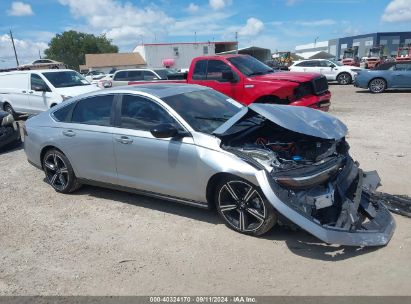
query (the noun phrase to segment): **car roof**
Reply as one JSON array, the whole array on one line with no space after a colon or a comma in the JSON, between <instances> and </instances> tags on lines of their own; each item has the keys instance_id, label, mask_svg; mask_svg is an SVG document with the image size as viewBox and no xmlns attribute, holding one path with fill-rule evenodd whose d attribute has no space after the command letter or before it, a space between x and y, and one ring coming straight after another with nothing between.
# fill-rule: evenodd
<instances>
[{"instance_id":1,"label":"car roof","mask_svg":"<svg viewBox=\"0 0 411 304\"><path fill-rule=\"evenodd\" d=\"M96 91L95 94L108 93L144 93L149 94L158 98L162 98L191 92L196 91L206 90L210 90L209 88L204 86L187 84L171 83L160 83L156 84L141 84L125 86L117 87L111 89L107 89L103 91Z\"/></svg>"},{"instance_id":2,"label":"car roof","mask_svg":"<svg viewBox=\"0 0 411 304\"><path fill-rule=\"evenodd\" d=\"M62 72L73 71L75 70L67 69L37 69L33 70L18 70L6 72L1 72L0 75L17 74L37 73L52 72Z\"/></svg>"}]
</instances>

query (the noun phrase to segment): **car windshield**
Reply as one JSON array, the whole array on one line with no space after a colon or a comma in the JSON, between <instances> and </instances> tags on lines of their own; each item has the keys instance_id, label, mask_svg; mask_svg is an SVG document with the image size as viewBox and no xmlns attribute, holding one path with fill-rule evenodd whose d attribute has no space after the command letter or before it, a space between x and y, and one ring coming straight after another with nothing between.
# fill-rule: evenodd
<instances>
[{"instance_id":1,"label":"car windshield","mask_svg":"<svg viewBox=\"0 0 411 304\"><path fill-rule=\"evenodd\" d=\"M274 70L265 64L255 58L251 56L236 56L238 57L234 57L228 58L228 61L232 63L240 72L247 76L251 76L262 75L271 73L275 72Z\"/></svg>"},{"instance_id":2,"label":"car windshield","mask_svg":"<svg viewBox=\"0 0 411 304\"><path fill-rule=\"evenodd\" d=\"M174 73L176 73L171 70L165 69L155 69L154 72L158 74L161 78L162 79L166 79L169 77L167 76Z\"/></svg>"},{"instance_id":3,"label":"car windshield","mask_svg":"<svg viewBox=\"0 0 411 304\"><path fill-rule=\"evenodd\" d=\"M162 100L166 103L182 117L195 131L211 134L227 120L239 112L244 107L240 104L227 96L213 90L205 89L162 98Z\"/></svg>"},{"instance_id":4,"label":"car windshield","mask_svg":"<svg viewBox=\"0 0 411 304\"><path fill-rule=\"evenodd\" d=\"M47 79L55 88L71 87L89 85L91 84L82 76L78 73L74 71L61 71L57 72L44 72L43 74Z\"/></svg>"},{"instance_id":5,"label":"car windshield","mask_svg":"<svg viewBox=\"0 0 411 304\"><path fill-rule=\"evenodd\" d=\"M337 66L343 66L343 64L342 63L335 60L330 60L331 62Z\"/></svg>"}]
</instances>

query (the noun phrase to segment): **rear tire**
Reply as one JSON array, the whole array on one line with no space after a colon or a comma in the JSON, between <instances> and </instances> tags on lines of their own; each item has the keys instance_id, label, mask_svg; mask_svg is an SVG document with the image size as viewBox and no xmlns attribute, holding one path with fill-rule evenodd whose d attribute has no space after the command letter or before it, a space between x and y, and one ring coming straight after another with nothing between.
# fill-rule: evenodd
<instances>
[{"instance_id":1,"label":"rear tire","mask_svg":"<svg viewBox=\"0 0 411 304\"><path fill-rule=\"evenodd\" d=\"M371 93L381 93L385 91L387 86L387 84L385 80L381 78L376 78L372 80L369 83L368 87Z\"/></svg>"},{"instance_id":2,"label":"rear tire","mask_svg":"<svg viewBox=\"0 0 411 304\"><path fill-rule=\"evenodd\" d=\"M350 74L345 72L342 73L337 76L337 80L340 85L348 85L352 82L352 78Z\"/></svg>"},{"instance_id":3,"label":"rear tire","mask_svg":"<svg viewBox=\"0 0 411 304\"><path fill-rule=\"evenodd\" d=\"M55 149L51 149L45 153L42 162L43 169L45 173L47 182L58 192L67 194L75 191L79 189L81 185L78 181L75 175L72 167L69 161L65 155L60 151Z\"/></svg>"},{"instance_id":4,"label":"rear tire","mask_svg":"<svg viewBox=\"0 0 411 304\"><path fill-rule=\"evenodd\" d=\"M222 179L217 185L215 193L215 202L217 210L227 227L241 233L255 236L259 236L269 231L277 223L277 214L273 206L267 201L259 188L244 179L233 176L229 176Z\"/></svg>"}]
</instances>

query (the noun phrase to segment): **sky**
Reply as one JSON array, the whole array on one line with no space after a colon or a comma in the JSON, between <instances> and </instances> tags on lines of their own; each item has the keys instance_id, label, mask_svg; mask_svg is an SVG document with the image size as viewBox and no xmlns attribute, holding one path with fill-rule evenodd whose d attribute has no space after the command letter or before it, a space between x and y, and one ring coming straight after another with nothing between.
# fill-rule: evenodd
<instances>
[{"instance_id":1,"label":"sky","mask_svg":"<svg viewBox=\"0 0 411 304\"><path fill-rule=\"evenodd\" d=\"M411 0L156 0L28 0L16 1L0 0L0 68L16 66L9 33L12 29L20 62L25 63L38 58L42 55L52 37L67 30L75 30L99 35L104 33L119 47L121 52L130 52L139 44L144 43L210 41L234 41L237 34L240 47L252 45L269 48L273 51L280 50L294 50L296 45L354 35L385 31L411 31Z\"/></svg>"}]
</instances>

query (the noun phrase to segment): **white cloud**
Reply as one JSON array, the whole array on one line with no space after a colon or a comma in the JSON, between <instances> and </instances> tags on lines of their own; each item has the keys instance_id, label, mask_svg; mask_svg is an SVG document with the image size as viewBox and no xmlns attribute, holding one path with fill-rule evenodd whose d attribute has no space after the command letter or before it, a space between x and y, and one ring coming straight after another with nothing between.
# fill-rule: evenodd
<instances>
[{"instance_id":1,"label":"white cloud","mask_svg":"<svg viewBox=\"0 0 411 304\"><path fill-rule=\"evenodd\" d=\"M97 34L106 33L108 38L113 39L116 45L130 47L134 46L141 36L145 38L151 38L161 35L176 22L164 12L156 6L151 6L143 8L135 6L129 2L124 3L120 1L107 0L91 1L84 5L84 0L58 0L61 4L69 7L72 15L78 19L83 19L87 22L87 26L76 24L75 29L82 29L87 28L87 32L92 32Z\"/></svg>"},{"instance_id":2,"label":"white cloud","mask_svg":"<svg viewBox=\"0 0 411 304\"><path fill-rule=\"evenodd\" d=\"M381 19L386 22L410 22L411 20L411 0L392 0L387 6Z\"/></svg>"},{"instance_id":3,"label":"white cloud","mask_svg":"<svg viewBox=\"0 0 411 304\"><path fill-rule=\"evenodd\" d=\"M232 4L232 0L209 0L209 4L213 10L220 10Z\"/></svg>"},{"instance_id":4,"label":"white cloud","mask_svg":"<svg viewBox=\"0 0 411 304\"><path fill-rule=\"evenodd\" d=\"M190 3L188 7L185 9L190 13L195 13L199 11L199 6L193 3Z\"/></svg>"},{"instance_id":5,"label":"white cloud","mask_svg":"<svg viewBox=\"0 0 411 304\"><path fill-rule=\"evenodd\" d=\"M296 21L295 24L303 26L310 27L324 26L335 25L336 23L336 21L331 19L321 19L323 20L307 21Z\"/></svg>"},{"instance_id":6,"label":"white cloud","mask_svg":"<svg viewBox=\"0 0 411 304\"><path fill-rule=\"evenodd\" d=\"M27 16L32 15L34 14L30 5L19 1L15 1L11 3L11 6L9 10L7 11L8 15L15 16Z\"/></svg>"},{"instance_id":7,"label":"white cloud","mask_svg":"<svg viewBox=\"0 0 411 304\"><path fill-rule=\"evenodd\" d=\"M252 17L248 19L245 26L241 27L238 31L239 36L255 36L261 33L264 28L264 23L260 20Z\"/></svg>"},{"instance_id":8,"label":"white cloud","mask_svg":"<svg viewBox=\"0 0 411 304\"><path fill-rule=\"evenodd\" d=\"M146 7L139 7L128 2L117 0L101 0L91 2L84 6L84 0L58 0L61 4L69 7L70 11L74 18L78 19L75 25L68 27L67 30L75 30L88 32L96 34L106 33L107 37L113 40L114 44L118 45L121 51L129 51L143 39L146 42L158 41L170 36L185 36L194 38L195 31L198 36L213 36L217 39L226 32L229 27L228 19L234 14L217 10L209 10L208 14L198 14L190 15L177 19L172 18L160 8L152 4ZM186 8L186 12L190 8L192 12L201 10L201 7L193 3ZM224 0L224 5L229 5L233 0Z\"/></svg>"},{"instance_id":9,"label":"white cloud","mask_svg":"<svg viewBox=\"0 0 411 304\"><path fill-rule=\"evenodd\" d=\"M38 58L39 54L43 54L44 50L48 47L46 43L42 42L37 42L30 40L21 40L15 38L14 40L19 61L20 65L26 63ZM8 68L15 67L16 65L12 43L9 35L5 34L0 36L0 67L4 68Z\"/></svg>"}]
</instances>

